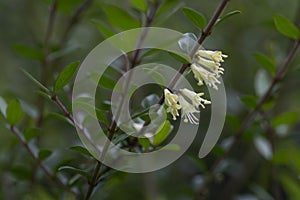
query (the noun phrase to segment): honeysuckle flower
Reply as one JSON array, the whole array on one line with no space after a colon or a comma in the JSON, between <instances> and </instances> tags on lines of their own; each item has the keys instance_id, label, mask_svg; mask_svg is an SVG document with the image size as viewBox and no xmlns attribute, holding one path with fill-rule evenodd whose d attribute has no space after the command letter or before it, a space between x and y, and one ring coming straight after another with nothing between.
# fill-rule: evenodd
<instances>
[{"instance_id":1,"label":"honeysuckle flower","mask_svg":"<svg viewBox=\"0 0 300 200\"><path fill-rule=\"evenodd\" d=\"M200 66L195 65L197 64L192 64L191 67L193 73L195 78L198 82L199 87L200 86L204 84L203 83L204 81L207 85L208 86L213 88L217 90L218 89L217 84L218 84L222 83L218 80L219 76L219 75L209 71L206 69Z\"/></svg>"},{"instance_id":2,"label":"honeysuckle flower","mask_svg":"<svg viewBox=\"0 0 300 200\"><path fill-rule=\"evenodd\" d=\"M180 92L189 99L190 99L193 105L197 108L200 106L203 108L205 108L205 106L203 105L210 104L211 104L211 102L203 98L200 97L204 95L204 93L197 93L193 91L189 90L185 88L184 89L180 89Z\"/></svg>"},{"instance_id":3,"label":"honeysuckle flower","mask_svg":"<svg viewBox=\"0 0 300 200\"><path fill-rule=\"evenodd\" d=\"M164 92L165 102L167 106L170 106L174 104L177 104L178 100L178 96L176 94L172 94L168 89L164 89Z\"/></svg>"},{"instance_id":4,"label":"honeysuckle flower","mask_svg":"<svg viewBox=\"0 0 300 200\"><path fill-rule=\"evenodd\" d=\"M228 56L224 54L223 55L221 51L217 51L203 50L198 50L196 53L196 55L204 58L212 60L217 63L224 62L223 58L227 58Z\"/></svg>"},{"instance_id":5,"label":"honeysuckle flower","mask_svg":"<svg viewBox=\"0 0 300 200\"><path fill-rule=\"evenodd\" d=\"M216 62L212 60L207 60L209 59L203 58L198 56L197 58L196 56L196 63L201 66L204 67L208 68L209 69L218 76L219 76L224 73L224 68L220 67L222 65L218 62Z\"/></svg>"},{"instance_id":6,"label":"honeysuckle flower","mask_svg":"<svg viewBox=\"0 0 300 200\"><path fill-rule=\"evenodd\" d=\"M184 118L184 121L185 123L190 122L192 124L199 124L199 118L195 115L198 113L200 113L200 111L192 104L186 101L183 96L179 96L178 99L180 105L182 110L182 118Z\"/></svg>"},{"instance_id":7,"label":"honeysuckle flower","mask_svg":"<svg viewBox=\"0 0 300 200\"><path fill-rule=\"evenodd\" d=\"M192 63L191 68L194 74L195 79L198 80L198 84L199 86L203 85L204 81L209 87L215 88L213 89L218 89L217 84L218 84L222 83L217 79L221 76L220 75L224 73L224 68L221 67L221 62L224 62L223 58L229 57L220 51L200 50L198 50L195 55L193 65Z\"/></svg>"},{"instance_id":8,"label":"honeysuckle flower","mask_svg":"<svg viewBox=\"0 0 300 200\"><path fill-rule=\"evenodd\" d=\"M173 118L173 120L176 120L176 116L179 116L178 110L181 108L181 105L178 104L178 99L179 97L175 94L173 94L167 89L164 90L165 103L168 107L167 110L167 112L172 114Z\"/></svg>"}]
</instances>

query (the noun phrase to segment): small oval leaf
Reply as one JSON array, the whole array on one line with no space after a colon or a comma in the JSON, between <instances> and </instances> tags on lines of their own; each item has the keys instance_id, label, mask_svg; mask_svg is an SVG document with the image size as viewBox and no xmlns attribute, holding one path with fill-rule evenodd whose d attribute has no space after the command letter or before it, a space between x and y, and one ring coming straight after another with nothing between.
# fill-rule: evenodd
<instances>
[{"instance_id":1,"label":"small oval leaf","mask_svg":"<svg viewBox=\"0 0 300 200\"><path fill-rule=\"evenodd\" d=\"M89 151L85 148L81 146L74 146L69 149L75 151L76 151L80 153L88 156L92 156Z\"/></svg>"},{"instance_id":2,"label":"small oval leaf","mask_svg":"<svg viewBox=\"0 0 300 200\"><path fill-rule=\"evenodd\" d=\"M186 17L188 17L195 25L201 29L204 29L205 27L207 22L206 21L206 17L205 19L204 15L193 9L191 8L186 7L182 8L182 10Z\"/></svg>"},{"instance_id":3,"label":"small oval leaf","mask_svg":"<svg viewBox=\"0 0 300 200\"><path fill-rule=\"evenodd\" d=\"M52 152L52 151L44 149L40 150L38 154L38 158L42 161L46 159L51 156Z\"/></svg>"},{"instance_id":4,"label":"small oval leaf","mask_svg":"<svg viewBox=\"0 0 300 200\"><path fill-rule=\"evenodd\" d=\"M281 15L275 15L274 17L274 21L276 29L281 33L286 36L296 40L299 39L300 33L298 28L287 18Z\"/></svg>"},{"instance_id":5,"label":"small oval leaf","mask_svg":"<svg viewBox=\"0 0 300 200\"><path fill-rule=\"evenodd\" d=\"M167 120L159 127L154 136L153 142L153 146L154 145L156 146L160 144L166 139L170 132L171 128L171 123Z\"/></svg>"},{"instance_id":6,"label":"small oval leaf","mask_svg":"<svg viewBox=\"0 0 300 200\"><path fill-rule=\"evenodd\" d=\"M253 55L257 62L261 65L269 72L274 76L276 72L276 68L274 63L273 60L268 57L267 56L260 53L254 53Z\"/></svg>"},{"instance_id":7,"label":"small oval leaf","mask_svg":"<svg viewBox=\"0 0 300 200\"><path fill-rule=\"evenodd\" d=\"M249 95L242 97L241 100L248 108L255 108L257 104L257 98L254 96Z\"/></svg>"},{"instance_id":8,"label":"small oval leaf","mask_svg":"<svg viewBox=\"0 0 300 200\"><path fill-rule=\"evenodd\" d=\"M64 69L57 78L54 85L54 92L56 92L61 89L65 86L72 80L75 75L79 65L79 62L73 62L64 68Z\"/></svg>"},{"instance_id":9,"label":"small oval leaf","mask_svg":"<svg viewBox=\"0 0 300 200\"><path fill-rule=\"evenodd\" d=\"M11 100L8 105L6 109L6 115L7 121L10 125L14 125L15 124L21 119L23 115L23 111L21 105L18 100Z\"/></svg>"},{"instance_id":10,"label":"small oval leaf","mask_svg":"<svg viewBox=\"0 0 300 200\"><path fill-rule=\"evenodd\" d=\"M26 140L26 141L30 141L32 139L36 137L40 134L40 130L36 128L26 128L24 132L24 136Z\"/></svg>"},{"instance_id":11,"label":"small oval leaf","mask_svg":"<svg viewBox=\"0 0 300 200\"><path fill-rule=\"evenodd\" d=\"M291 125L297 123L299 118L299 114L295 112L286 112L288 113L284 113L277 116L272 120L272 126L275 127L282 125Z\"/></svg>"},{"instance_id":12,"label":"small oval leaf","mask_svg":"<svg viewBox=\"0 0 300 200\"><path fill-rule=\"evenodd\" d=\"M140 23L126 11L116 6L115 6L109 5L111 6L106 6L104 9L104 11L110 23L115 27L119 28L123 30L126 30L139 27Z\"/></svg>"},{"instance_id":13,"label":"small oval leaf","mask_svg":"<svg viewBox=\"0 0 300 200\"><path fill-rule=\"evenodd\" d=\"M88 178L89 176L89 174L85 171L81 169L76 168L71 166L63 166L59 168L58 171L67 171L72 173L79 174L83 176Z\"/></svg>"},{"instance_id":14,"label":"small oval leaf","mask_svg":"<svg viewBox=\"0 0 300 200\"><path fill-rule=\"evenodd\" d=\"M216 21L215 26L219 25L219 24L230 17L235 16L233 15L239 14L242 12L238 10L233 10L235 11L232 11L228 13L221 17Z\"/></svg>"},{"instance_id":15,"label":"small oval leaf","mask_svg":"<svg viewBox=\"0 0 300 200\"><path fill-rule=\"evenodd\" d=\"M130 0L131 4L136 8L144 12L147 10L147 4L145 0Z\"/></svg>"},{"instance_id":16,"label":"small oval leaf","mask_svg":"<svg viewBox=\"0 0 300 200\"><path fill-rule=\"evenodd\" d=\"M26 76L41 89L48 93L49 93L49 89L47 88L40 82L29 73L25 70L21 68L20 70L26 75L24 76Z\"/></svg>"}]
</instances>

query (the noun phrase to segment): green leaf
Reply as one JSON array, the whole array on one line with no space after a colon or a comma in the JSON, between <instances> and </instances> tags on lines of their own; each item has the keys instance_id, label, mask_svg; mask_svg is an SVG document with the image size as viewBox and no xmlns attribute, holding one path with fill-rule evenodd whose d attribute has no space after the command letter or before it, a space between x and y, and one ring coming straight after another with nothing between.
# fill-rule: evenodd
<instances>
[{"instance_id":1,"label":"green leaf","mask_svg":"<svg viewBox=\"0 0 300 200\"><path fill-rule=\"evenodd\" d=\"M283 146L281 142L281 145L277 149L273 157L272 162L277 165L283 165L288 166L288 168L298 173L299 175L300 169L300 158L298 157L293 156L295 155L299 155L300 153L300 151L297 145L298 144L296 144L292 142L286 142Z\"/></svg>"},{"instance_id":2,"label":"green leaf","mask_svg":"<svg viewBox=\"0 0 300 200\"><path fill-rule=\"evenodd\" d=\"M50 92L48 88L47 88L35 78L25 70L21 68L19 69L32 81L41 89L48 93Z\"/></svg>"},{"instance_id":3,"label":"green leaf","mask_svg":"<svg viewBox=\"0 0 300 200\"><path fill-rule=\"evenodd\" d=\"M160 7L157 12L157 16L155 20L155 26L157 26L161 25L174 14L185 4L181 1L177 0L173 0L171 1L164 1L163 5L161 6Z\"/></svg>"},{"instance_id":4,"label":"green leaf","mask_svg":"<svg viewBox=\"0 0 300 200\"><path fill-rule=\"evenodd\" d=\"M95 20L91 20L91 21L98 29L102 35L106 38L108 38L116 34L106 26L100 22L99 22Z\"/></svg>"},{"instance_id":5,"label":"green leaf","mask_svg":"<svg viewBox=\"0 0 300 200\"><path fill-rule=\"evenodd\" d=\"M148 138L140 138L139 136L138 140L141 146L146 150L148 150L151 145L151 144Z\"/></svg>"},{"instance_id":6,"label":"green leaf","mask_svg":"<svg viewBox=\"0 0 300 200\"><path fill-rule=\"evenodd\" d=\"M160 144L166 139L169 134L171 129L171 125L169 121L167 119L158 129L155 134L154 137L153 141L153 145L155 145L156 146Z\"/></svg>"},{"instance_id":7,"label":"green leaf","mask_svg":"<svg viewBox=\"0 0 300 200\"><path fill-rule=\"evenodd\" d=\"M61 89L65 86L72 80L75 75L79 65L79 62L73 62L64 68L64 69L57 78L54 85L54 92L56 92Z\"/></svg>"},{"instance_id":8,"label":"green leaf","mask_svg":"<svg viewBox=\"0 0 300 200\"><path fill-rule=\"evenodd\" d=\"M52 152L52 151L44 149L40 150L38 154L38 158L42 161L46 159L51 156Z\"/></svg>"},{"instance_id":9,"label":"green leaf","mask_svg":"<svg viewBox=\"0 0 300 200\"><path fill-rule=\"evenodd\" d=\"M26 141L30 141L32 139L36 137L40 134L40 130L36 128L26 128L24 132L24 136L26 140Z\"/></svg>"},{"instance_id":10,"label":"green leaf","mask_svg":"<svg viewBox=\"0 0 300 200\"><path fill-rule=\"evenodd\" d=\"M80 153L88 156L92 156L89 151L85 148L81 146L74 146L69 149L75 151L76 151Z\"/></svg>"},{"instance_id":11,"label":"green leaf","mask_svg":"<svg viewBox=\"0 0 300 200\"><path fill-rule=\"evenodd\" d=\"M78 44L71 44L66 47L61 49L57 49L49 54L48 57L49 61L52 61L66 56L72 53L77 51L80 47L80 45Z\"/></svg>"},{"instance_id":12,"label":"green leaf","mask_svg":"<svg viewBox=\"0 0 300 200\"><path fill-rule=\"evenodd\" d=\"M123 29L121 30L126 30L136 28L140 26L139 22L135 19L126 11L118 7L114 6L108 6L104 8L104 11L110 23L114 26Z\"/></svg>"},{"instance_id":13,"label":"green leaf","mask_svg":"<svg viewBox=\"0 0 300 200\"><path fill-rule=\"evenodd\" d=\"M186 7L182 8L182 10L186 17L187 17L198 27L203 30L205 28L206 24L206 17L205 19L204 15L193 9L191 8Z\"/></svg>"},{"instance_id":14,"label":"green leaf","mask_svg":"<svg viewBox=\"0 0 300 200\"><path fill-rule=\"evenodd\" d=\"M226 14L221 17L216 21L215 26L219 25L220 23L229 18L233 16L241 13L241 11L237 10L233 10L235 11L232 11Z\"/></svg>"},{"instance_id":15,"label":"green leaf","mask_svg":"<svg viewBox=\"0 0 300 200\"><path fill-rule=\"evenodd\" d=\"M300 185L298 179L294 179L296 178L290 176L286 173L280 173L279 175L279 179L282 185L287 192L289 197L288 199L300 199L300 189L299 191Z\"/></svg>"},{"instance_id":16,"label":"green leaf","mask_svg":"<svg viewBox=\"0 0 300 200\"><path fill-rule=\"evenodd\" d=\"M78 7L81 2L82 4L82 1L80 0L60 0L58 1L57 10L65 14L69 14L70 15L76 8L77 7Z\"/></svg>"},{"instance_id":17,"label":"green leaf","mask_svg":"<svg viewBox=\"0 0 300 200\"><path fill-rule=\"evenodd\" d=\"M175 59L181 63L185 64L189 64L191 62L190 58L181 56L181 55L176 54L172 52L168 52L170 56L171 56Z\"/></svg>"},{"instance_id":18,"label":"green leaf","mask_svg":"<svg viewBox=\"0 0 300 200\"><path fill-rule=\"evenodd\" d=\"M15 124L21 119L23 115L23 111L21 105L18 100L11 100L8 105L6 109L6 117L7 121L10 125L14 125Z\"/></svg>"},{"instance_id":19,"label":"green leaf","mask_svg":"<svg viewBox=\"0 0 300 200\"><path fill-rule=\"evenodd\" d=\"M273 119L271 123L273 127L276 127L280 125L291 125L297 123L299 118L299 114L295 112L288 112L277 116Z\"/></svg>"},{"instance_id":20,"label":"green leaf","mask_svg":"<svg viewBox=\"0 0 300 200\"><path fill-rule=\"evenodd\" d=\"M155 80L156 84L161 85L165 85L166 83L165 77L160 73L158 69L160 68L158 67L153 67L152 69L148 68L144 68L144 71L147 71L147 74L153 78Z\"/></svg>"},{"instance_id":21,"label":"green leaf","mask_svg":"<svg viewBox=\"0 0 300 200\"><path fill-rule=\"evenodd\" d=\"M248 108L255 108L257 104L257 98L254 96L249 95L242 97L241 100Z\"/></svg>"},{"instance_id":22,"label":"green leaf","mask_svg":"<svg viewBox=\"0 0 300 200\"><path fill-rule=\"evenodd\" d=\"M115 85L116 85L116 81L112 79L112 78L107 75L103 74L101 77L98 85L110 90L114 89Z\"/></svg>"},{"instance_id":23,"label":"green leaf","mask_svg":"<svg viewBox=\"0 0 300 200\"><path fill-rule=\"evenodd\" d=\"M89 174L85 171L81 169L76 168L71 166L63 166L59 168L58 171L67 171L72 173L79 174L85 177L89 178Z\"/></svg>"},{"instance_id":24,"label":"green leaf","mask_svg":"<svg viewBox=\"0 0 300 200\"><path fill-rule=\"evenodd\" d=\"M268 110L274 107L276 103L273 99L272 99L268 101L262 105L262 109L264 110Z\"/></svg>"},{"instance_id":25,"label":"green leaf","mask_svg":"<svg viewBox=\"0 0 300 200\"><path fill-rule=\"evenodd\" d=\"M48 118L49 117L53 117L69 124L72 126L74 126L73 122L66 116L55 112L52 112L48 113L46 117Z\"/></svg>"},{"instance_id":26,"label":"green leaf","mask_svg":"<svg viewBox=\"0 0 300 200\"><path fill-rule=\"evenodd\" d=\"M296 40L299 39L300 33L298 28L287 18L281 15L275 15L274 17L274 21L276 29L281 33L286 36Z\"/></svg>"},{"instance_id":27,"label":"green leaf","mask_svg":"<svg viewBox=\"0 0 300 200\"><path fill-rule=\"evenodd\" d=\"M43 54L41 50L42 49L37 49L33 48L23 45L14 45L13 48L16 52L23 56L27 58L41 60L43 58Z\"/></svg>"},{"instance_id":28,"label":"green leaf","mask_svg":"<svg viewBox=\"0 0 300 200\"><path fill-rule=\"evenodd\" d=\"M268 57L260 53L257 53L253 54L253 55L257 62L261 65L269 72L274 76L276 72L276 68L274 62Z\"/></svg>"},{"instance_id":29,"label":"green leaf","mask_svg":"<svg viewBox=\"0 0 300 200\"><path fill-rule=\"evenodd\" d=\"M138 9L144 12L147 10L147 4L145 0L130 0L131 4Z\"/></svg>"}]
</instances>

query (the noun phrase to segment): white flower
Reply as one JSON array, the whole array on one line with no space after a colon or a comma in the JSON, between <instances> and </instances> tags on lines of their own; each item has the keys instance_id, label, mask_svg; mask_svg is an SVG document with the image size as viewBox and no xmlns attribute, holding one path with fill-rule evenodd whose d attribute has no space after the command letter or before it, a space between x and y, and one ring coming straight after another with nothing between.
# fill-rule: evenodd
<instances>
[{"instance_id":1,"label":"white flower","mask_svg":"<svg viewBox=\"0 0 300 200\"><path fill-rule=\"evenodd\" d=\"M203 66L201 67L205 67L209 69L218 76L219 76L219 75L224 73L224 68L220 67L222 65L218 62L216 62L212 60L207 60L209 59L203 58L198 56L197 58L196 56L196 62L197 64Z\"/></svg>"},{"instance_id":2,"label":"white flower","mask_svg":"<svg viewBox=\"0 0 300 200\"><path fill-rule=\"evenodd\" d=\"M199 119L196 115L196 113L200 113L200 111L192 104L191 104L185 100L183 96L179 96L178 100L182 110L182 118L184 118L184 122L186 123L190 121L192 125L193 124L199 124Z\"/></svg>"},{"instance_id":3,"label":"white flower","mask_svg":"<svg viewBox=\"0 0 300 200\"><path fill-rule=\"evenodd\" d=\"M176 116L179 116L178 110L182 107L178 104L178 96L175 94L173 94L167 89L164 90L165 104L168 106L167 111L167 112L172 114L173 118L173 120L176 120Z\"/></svg>"},{"instance_id":4,"label":"white flower","mask_svg":"<svg viewBox=\"0 0 300 200\"><path fill-rule=\"evenodd\" d=\"M178 96L176 94L172 94L168 89L164 89L164 92L165 102L167 106L170 106L174 104L177 104L178 100Z\"/></svg>"},{"instance_id":5,"label":"white flower","mask_svg":"<svg viewBox=\"0 0 300 200\"><path fill-rule=\"evenodd\" d=\"M224 54L223 55L221 51L217 51L203 50L198 50L196 53L197 56L200 56L204 58L212 60L217 63L224 62L223 58L227 58L228 56Z\"/></svg>"},{"instance_id":6,"label":"white flower","mask_svg":"<svg viewBox=\"0 0 300 200\"><path fill-rule=\"evenodd\" d=\"M195 78L198 82L199 87L200 86L204 84L202 83L205 82L208 86L213 88L217 90L218 89L217 84L218 84L222 83L218 80L219 76L216 74L212 72L211 72L204 68L200 66L195 65L197 64L192 64L191 67L193 73Z\"/></svg>"},{"instance_id":7,"label":"white flower","mask_svg":"<svg viewBox=\"0 0 300 200\"><path fill-rule=\"evenodd\" d=\"M194 61L192 65L191 64L191 68L194 74L195 79L198 80L198 85L202 86L204 81L209 87L213 87L214 89L218 89L217 84L218 84L222 83L217 79L221 76L220 75L224 73L224 68L221 67L221 62L224 62L223 58L229 57L227 55L223 55L221 51L200 50L199 50L198 50L195 55Z\"/></svg>"},{"instance_id":8,"label":"white flower","mask_svg":"<svg viewBox=\"0 0 300 200\"><path fill-rule=\"evenodd\" d=\"M211 102L203 98L200 97L204 95L204 93L197 93L193 91L189 90L185 88L184 89L180 89L180 92L189 99L190 99L193 105L197 108L199 107L199 105L203 108L205 108L204 104L211 104Z\"/></svg>"}]
</instances>

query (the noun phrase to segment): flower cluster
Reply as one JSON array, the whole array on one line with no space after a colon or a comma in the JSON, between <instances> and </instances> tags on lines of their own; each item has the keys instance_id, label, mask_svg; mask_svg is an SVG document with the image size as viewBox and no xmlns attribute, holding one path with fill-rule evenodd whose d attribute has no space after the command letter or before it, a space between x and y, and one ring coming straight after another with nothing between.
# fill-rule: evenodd
<instances>
[{"instance_id":1,"label":"flower cluster","mask_svg":"<svg viewBox=\"0 0 300 200\"><path fill-rule=\"evenodd\" d=\"M217 84L218 84L222 83L217 79L224 73L224 68L221 67L221 63L224 62L223 58L229 57L226 55L222 54L222 52L220 51L198 50L196 53L194 61L191 66L192 71L196 80L198 81L198 85L200 86L204 83L208 86L214 88L214 89L218 89Z\"/></svg>"},{"instance_id":2,"label":"flower cluster","mask_svg":"<svg viewBox=\"0 0 300 200\"><path fill-rule=\"evenodd\" d=\"M199 124L199 120L198 113L200 113L199 105L204 109L206 104L211 104L211 102L201 97L205 93L197 93L193 91L186 89L181 89L175 94L172 93L167 89L164 90L165 103L167 107L167 112L172 114L174 120L176 120L176 117L179 116L179 112L180 108L182 117L186 123L189 122L193 124ZM201 86L205 83L208 86L218 90L217 84L221 83L218 79L224 72L224 68L221 67L221 63L225 61L222 59L229 56L225 55L220 51L198 50L195 55L191 68L195 78L198 82L198 85Z\"/></svg>"}]
</instances>

